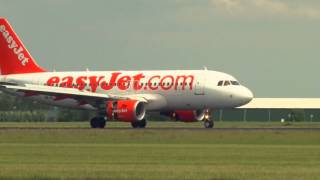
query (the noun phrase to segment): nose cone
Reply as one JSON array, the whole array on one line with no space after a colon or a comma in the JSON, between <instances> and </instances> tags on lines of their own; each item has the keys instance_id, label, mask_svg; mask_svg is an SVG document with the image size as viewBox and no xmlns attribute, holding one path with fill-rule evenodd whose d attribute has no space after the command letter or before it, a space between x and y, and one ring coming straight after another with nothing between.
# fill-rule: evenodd
<instances>
[{"instance_id":1,"label":"nose cone","mask_svg":"<svg viewBox=\"0 0 320 180\"><path fill-rule=\"evenodd\" d=\"M252 90L251 92L248 88L244 87L243 87L242 91L240 91L238 95L241 100L243 104L243 105L248 104L252 100L254 96L252 92Z\"/></svg>"}]
</instances>

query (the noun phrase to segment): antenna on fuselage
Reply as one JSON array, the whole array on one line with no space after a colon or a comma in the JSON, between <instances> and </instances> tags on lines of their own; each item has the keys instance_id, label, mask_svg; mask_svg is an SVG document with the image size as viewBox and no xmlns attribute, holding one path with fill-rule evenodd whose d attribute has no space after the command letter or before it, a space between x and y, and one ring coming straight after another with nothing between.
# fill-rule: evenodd
<instances>
[{"instance_id":1,"label":"antenna on fuselage","mask_svg":"<svg viewBox=\"0 0 320 180\"><path fill-rule=\"evenodd\" d=\"M207 71L208 70L207 66L204 66L204 70Z\"/></svg>"}]
</instances>

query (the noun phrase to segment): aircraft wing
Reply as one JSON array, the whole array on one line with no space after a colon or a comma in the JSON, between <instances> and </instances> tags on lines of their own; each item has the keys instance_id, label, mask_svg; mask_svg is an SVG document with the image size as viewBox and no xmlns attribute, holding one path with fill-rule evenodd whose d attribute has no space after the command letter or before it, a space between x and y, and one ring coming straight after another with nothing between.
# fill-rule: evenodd
<instances>
[{"instance_id":1,"label":"aircraft wing","mask_svg":"<svg viewBox=\"0 0 320 180\"><path fill-rule=\"evenodd\" d=\"M115 96L102 94L89 92L85 91L80 91L76 89L70 88L57 87L47 86L31 85L27 84L23 86L15 85L1 85L0 87L4 87L2 88L8 89L25 92L31 92L38 93L42 95L68 95L76 97L81 97L96 98L100 98L104 99L109 100L113 98L120 98Z\"/></svg>"},{"instance_id":2,"label":"aircraft wing","mask_svg":"<svg viewBox=\"0 0 320 180\"><path fill-rule=\"evenodd\" d=\"M254 98L251 102L246 105L239 107L241 109L320 109L320 98Z\"/></svg>"},{"instance_id":3,"label":"aircraft wing","mask_svg":"<svg viewBox=\"0 0 320 180\"><path fill-rule=\"evenodd\" d=\"M77 89L71 88L58 87L46 86L28 84L20 85L16 85L12 84L6 85L2 84L1 86L0 84L0 89L6 90L10 90L16 92L20 92L24 93L28 96L33 96L42 95L47 96L54 97L57 99L64 99L68 98L76 100L80 102L85 102L88 104L92 105L93 107L97 107L101 104L98 103L105 102L115 100L137 100L142 102L149 103L149 101L153 101L152 96L151 98L149 94L143 95L120 95L108 94L94 93L87 91L81 91Z\"/></svg>"}]
</instances>

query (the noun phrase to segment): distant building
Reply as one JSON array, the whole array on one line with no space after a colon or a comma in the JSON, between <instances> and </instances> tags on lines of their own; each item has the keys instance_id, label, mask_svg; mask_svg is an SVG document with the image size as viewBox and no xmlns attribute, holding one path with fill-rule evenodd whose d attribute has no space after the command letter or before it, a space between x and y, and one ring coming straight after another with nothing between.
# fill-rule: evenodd
<instances>
[{"instance_id":1,"label":"distant building","mask_svg":"<svg viewBox=\"0 0 320 180\"><path fill-rule=\"evenodd\" d=\"M280 122L282 118L283 119L287 121L298 122L302 121L311 122L320 122L320 109L291 109L293 110L287 109L230 109L228 110L217 110L213 112L213 117L215 121L236 121L259 122Z\"/></svg>"}]
</instances>

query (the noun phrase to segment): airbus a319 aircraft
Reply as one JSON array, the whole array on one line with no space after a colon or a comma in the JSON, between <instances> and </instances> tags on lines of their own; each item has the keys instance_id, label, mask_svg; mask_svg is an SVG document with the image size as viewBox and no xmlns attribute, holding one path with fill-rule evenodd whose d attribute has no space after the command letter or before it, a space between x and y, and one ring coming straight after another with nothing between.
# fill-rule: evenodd
<instances>
[{"instance_id":1,"label":"airbus a319 aircraft","mask_svg":"<svg viewBox=\"0 0 320 180\"><path fill-rule=\"evenodd\" d=\"M17 96L56 106L81 109L95 111L97 116L91 119L90 122L92 128L105 128L107 120L116 120L131 123L133 128L144 128L146 125L146 112L159 112L163 115L171 117L178 121L187 122L192 122L203 121L205 128L212 128L215 122L210 118L209 113L211 110L224 108L234 108L247 104L252 100L253 96L252 92L247 88L243 86L232 76L228 74L220 72L205 70L179 70L147 71L92 71L70 72L48 72L37 64L14 31L6 19L0 17L0 90L7 93Z\"/></svg>"}]
</instances>

